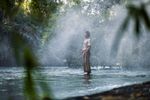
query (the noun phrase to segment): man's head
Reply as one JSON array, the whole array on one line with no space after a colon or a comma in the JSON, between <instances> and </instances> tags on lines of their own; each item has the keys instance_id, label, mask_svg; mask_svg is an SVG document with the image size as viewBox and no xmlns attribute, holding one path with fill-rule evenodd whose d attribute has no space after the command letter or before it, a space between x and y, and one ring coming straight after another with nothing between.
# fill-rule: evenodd
<instances>
[{"instance_id":1,"label":"man's head","mask_svg":"<svg viewBox=\"0 0 150 100\"><path fill-rule=\"evenodd\" d=\"M89 38L90 37L90 33L91 32L87 31L85 33L85 38Z\"/></svg>"}]
</instances>

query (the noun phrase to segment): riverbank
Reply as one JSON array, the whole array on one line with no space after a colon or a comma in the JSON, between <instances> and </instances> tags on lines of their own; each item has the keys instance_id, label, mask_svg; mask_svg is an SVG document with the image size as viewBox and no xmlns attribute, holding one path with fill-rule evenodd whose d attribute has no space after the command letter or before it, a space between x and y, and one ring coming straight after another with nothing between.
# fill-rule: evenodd
<instances>
[{"instance_id":1,"label":"riverbank","mask_svg":"<svg viewBox=\"0 0 150 100\"><path fill-rule=\"evenodd\" d=\"M112 89L112 90L100 93L89 95L74 97L63 99L66 100L150 100L150 81L146 82L138 84L131 85L117 88Z\"/></svg>"}]
</instances>

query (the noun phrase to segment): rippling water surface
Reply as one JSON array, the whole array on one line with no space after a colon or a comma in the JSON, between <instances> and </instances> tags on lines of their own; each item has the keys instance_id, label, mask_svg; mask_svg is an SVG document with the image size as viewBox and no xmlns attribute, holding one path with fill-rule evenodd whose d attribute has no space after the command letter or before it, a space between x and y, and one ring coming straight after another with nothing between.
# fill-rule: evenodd
<instances>
[{"instance_id":1,"label":"rippling water surface","mask_svg":"<svg viewBox=\"0 0 150 100\"><path fill-rule=\"evenodd\" d=\"M123 70L119 67L110 68L108 67L103 68L101 67L93 67L92 69L92 73L90 77L83 75L83 73L82 68L77 69L65 67L43 67L39 70L45 77L45 81L41 78L36 78L35 80L39 82L47 82L50 86L55 97L56 98L60 99L73 96L85 95L86 94L91 94L104 91L109 90L113 88L127 85L137 83L148 81L150 80L150 71L131 71ZM23 83L24 73L24 69L20 67L10 67L12 68L1 67L0 70L0 100L6 100L10 98L14 98L16 100L23 100Z\"/></svg>"}]
</instances>

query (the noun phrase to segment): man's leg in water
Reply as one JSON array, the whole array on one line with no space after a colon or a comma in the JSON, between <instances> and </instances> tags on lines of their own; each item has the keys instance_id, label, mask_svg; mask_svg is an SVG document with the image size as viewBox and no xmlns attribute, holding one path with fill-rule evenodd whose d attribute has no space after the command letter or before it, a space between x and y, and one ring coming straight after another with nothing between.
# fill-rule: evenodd
<instances>
[{"instance_id":1,"label":"man's leg in water","mask_svg":"<svg viewBox=\"0 0 150 100\"><path fill-rule=\"evenodd\" d=\"M83 67L85 73L86 71L86 54L84 52L83 57Z\"/></svg>"},{"instance_id":2,"label":"man's leg in water","mask_svg":"<svg viewBox=\"0 0 150 100\"><path fill-rule=\"evenodd\" d=\"M91 73L90 62L90 52L87 52L86 62L87 72L89 75Z\"/></svg>"}]
</instances>

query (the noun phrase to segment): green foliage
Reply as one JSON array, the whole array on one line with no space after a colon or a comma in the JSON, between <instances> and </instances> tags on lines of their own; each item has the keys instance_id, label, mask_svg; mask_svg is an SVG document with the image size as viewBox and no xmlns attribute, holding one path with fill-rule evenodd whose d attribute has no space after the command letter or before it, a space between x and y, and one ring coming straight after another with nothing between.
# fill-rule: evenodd
<instances>
[{"instance_id":1,"label":"green foliage","mask_svg":"<svg viewBox=\"0 0 150 100\"><path fill-rule=\"evenodd\" d=\"M40 23L44 23L48 22L48 19L52 16L53 12L54 14L57 10L58 5L59 7L59 3L55 2L52 0L32 0L30 4L30 14L34 20L35 18L35 20Z\"/></svg>"},{"instance_id":2,"label":"green foliage","mask_svg":"<svg viewBox=\"0 0 150 100\"><path fill-rule=\"evenodd\" d=\"M48 32L45 34L41 34L44 33L42 31L46 29L44 28L48 25L50 29L52 28L56 20L55 16L54 15L56 12L58 8L62 3L61 2L56 0L9 0L1 0L0 3L0 29L1 33L0 36L5 35L6 31L8 33L6 37L10 39L10 44L15 58L18 66L24 66L25 71L24 86L24 90L25 98L28 100L41 100L41 99L45 100L49 100L53 98L50 88L46 83L42 82L43 83L34 81L36 78L40 78L44 79L44 77L38 70L39 63L34 51L32 42L30 42L32 37L36 37L41 33L40 38L43 38L46 34L47 36ZM41 28L41 30L38 29ZM39 88L40 90L37 89Z\"/></svg>"},{"instance_id":3,"label":"green foliage","mask_svg":"<svg viewBox=\"0 0 150 100\"><path fill-rule=\"evenodd\" d=\"M18 12L19 9L24 0L1 0L0 3L0 10L3 12L1 12L5 18L6 19L11 19L15 17Z\"/></svg>"},{"instance_id":4,"label":"green foliage","mask_svg":"<svg viewBox=\"0 0 150 100\"><path fill-rule=\"evenodd\" d=\"M81 0L73 0L73 2L79 5L80 3L81 5Z\"/></svg>"},{"instance_id":5,"label":"green foliage","mask_svg":"<svg viewBox=\"0 0 150 100\"><path fill-rule=\"evenodd\" d=\"M53 29L53 27L55 24L55 23L57 16L55 16L58 8L62 5L62 2L60 0L59 2L56 0L1 0L0 3L0 20L1 24L0 27L1 27L5 30L4 31L9 29L10 26L14 28L18 27L16 28L19 30L17 30L20 34L24 34L24 36L27 36L32 38L37 37L41 39L42 40L46 41L48 37L52 34L52 32L51 30L49 31L48 32L47 27L50 29ZM3 28L4 26L2 25L5 25L6 28ZM11 30L9 30L9 33L11 33ZM43 43L45 43L44 41Z\"/></svg>"},{"instance_id":6,"label":"green foliage","mask_svg":"<svg viewBox=\"0 0 150 100\"><path fill-rule=\"evenodd\" d=\"M25 70L24 87L25 98L28 100L42 100L40 99L47 97L45 98L49 98L49 99L53 97L51 91L49 87L46 83L39 83L35 81L36 78L40 78L44 79L44 77L38 70L38 64L39 66L38 60L30 46L26 40L22 38L18 32L16 31L14 31L12 38L13 43L12 44L15 56L17 60L18 63L19 61L19 64L23 65ZM42 91L40 95L39 93L38 88L39 86ZM41 98L41 94L43 95Z\"/></svg>"},{"instance_id":7,"label":"green foliage","mask_svg":"<svg viewBox=\"0 0 150 100\"><path fill-rule=\"evenodd\" d=\"M52 93L50 91L50 87L48 87L48 85L44 82L41 83L35 82L35 78L40 78L40 76L43 80L44 77L42 77L43 75L39 73L38 68L37 69L38 63L36 57L32 54L35 54L31 52L31 49L27 48L26 48L24 52L24 61L25 73L24 86L24 90L25 96L27 99L28 100L41 100L43 98L51 99L52 97ZM37 89L39 86L42 91L42 95L44 96L40 97L41 93L40 95L39 92Z\"/></svg>"},{"instance_id":8,"label":"green foliage","mask_svg":"<svg viewBox=\"0 0 150 100\"><path fill-rule=\"evenodd\" d=\"M54 31L56 27L56 21L58 17L58 16L57 12L56 14L53 14L49 20L49 25L48 23L47 27L45 27L43 31L41 36L42 38L41 37L42 46L43 46L51 39L54 34L55 36Z\"/></svg>"}]
</instances>

